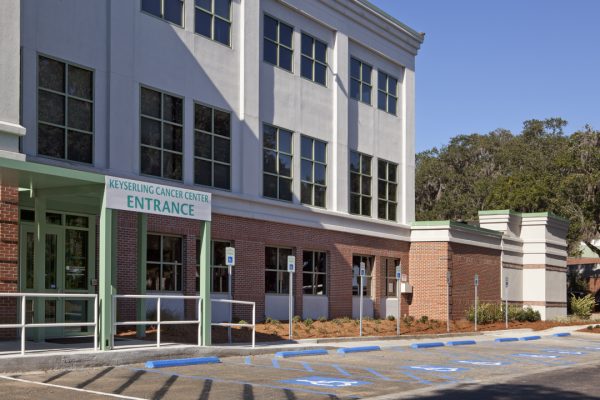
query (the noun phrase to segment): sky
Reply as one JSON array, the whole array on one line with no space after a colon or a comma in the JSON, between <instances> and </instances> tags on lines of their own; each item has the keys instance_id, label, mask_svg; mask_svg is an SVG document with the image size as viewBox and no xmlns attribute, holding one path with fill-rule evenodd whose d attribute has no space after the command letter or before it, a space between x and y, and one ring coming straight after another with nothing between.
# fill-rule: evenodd
<instances>
[{"instance_id":1,"label":"sky","mask_svg":"<svg viewBox=\"0 0 600 400\"><path fill-rule=\"evenodd\" d=\"M514 133L520 133L524 120L560 117L568 121L565 133L570 134L589 124L600 131L600 0L371 0L372 3L418 32L425 32L426 36L416 60L416 150L421 151L445 145L455 135L476 133L485 134L498 128L508 129Z\"/></svg>"}]
</instances>

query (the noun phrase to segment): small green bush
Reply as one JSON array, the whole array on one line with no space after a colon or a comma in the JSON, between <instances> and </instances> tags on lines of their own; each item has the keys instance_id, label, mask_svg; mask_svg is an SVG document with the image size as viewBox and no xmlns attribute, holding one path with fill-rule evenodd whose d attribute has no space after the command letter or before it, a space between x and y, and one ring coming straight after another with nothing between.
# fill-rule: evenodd
<instances>
[{"instance_id":1,"label":"small green bush","mask_svg":"<svg viewBox=\"0 0 600 400\"><path fill-rule=\"evenodd\" d=\"M429 319L428 316L424 315L417 321L424 324L427 323Z\"/></svg>"},{"instance_id":2,"label":"small green bush","mask_svg":"<svg viewBox=\"0 0 600 400\"><path fill-rule=\"evenodd\" d=\"M299 315L295 315L297 316L294 316L292 320L294 323L298 323L301 322L301 317Z\"/></svg>"},{"instance_id":3,"label":"small green bush","mask_svg":"<svg viewBox=\"0 0 600 400\"><path fill-rule=\"evenodd\" d=\"M590 294L580 298L575 297L575 295L572 295L570 302L571 309L573 314L578 317L585 320L590 319L595 305L595 298Z\"/></svg>"},{"instance_id":4,"label":"small green bush","mask_svg":"<svg viewBox=\"0 0 600 400\"><path fill-rule=\"evenodd\" d=\"M308 327L312 326L313 322L314 321L310 318L308 318L304 320L304 324L307 328Z\"/></svg>"},{"instance_id":5,"label":"small green bush","mask_svg":"<svg viewBox=\"0 0 600 400\"><path fill-rule=\"evenodd\" d=\"M505 309L503 305L491 303L480 303L478 306L477 318L479 324L488 324L497 322L501 322L505 320ZM530 307L522 308L523 307L513 305L508 307L508 317L509 321L530 322L540 321L541 317L540 313L534 310ZM467 320L474 322L475 312L474 306L468 309L466 315Z\"/></svg>"},{"instance_id":6,"label":"small green bush","mask_svg":"<svg viewBox=\"0 0 600 400\"><path fill-rule=\"evenodd\" d=\"M324 316L320 316L318 319L319 322L326 322L327 320L328 319Z\"/></svg>"},{"instance_id":7,"label":"small green bush","mask_svg":"<svg viewBox=\"0 0 600 400\"><path fill-rule=\"evenodd\" d=\"M244 320L241 320L237 323L242 324L247 324L249 323Z\"/></svg>"},{"instance_id":8,"label":"small green bush","mask_svg":"<svg viewBox=\"0 0 600 400\"><path fill-rule=\"evenodd\" d=\"M386 319L390 321L395 321L395 317L392 315L388 315Z\"/></svg>"},{"instance_id":9,"label":"small green bush","mask_svg":"<svg viewBox=\"0 0 600 400\"><path fill-rule=\"evenodd\" d=\"M593 326L592 325L588 325L587 328L588 330L592 330L593 328Z\"/></svg>"}]
</instances>

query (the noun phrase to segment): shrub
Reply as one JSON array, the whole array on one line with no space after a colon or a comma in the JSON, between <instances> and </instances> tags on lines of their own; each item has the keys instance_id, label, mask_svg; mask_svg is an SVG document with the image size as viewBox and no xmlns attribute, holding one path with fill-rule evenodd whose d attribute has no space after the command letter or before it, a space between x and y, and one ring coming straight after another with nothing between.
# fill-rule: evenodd
<instances>
[{"instance_id":1,"label":"shrub","mask_svg":"<svg viewBox=\"0 0 600 400\"><path fill-rule=\"evenodd\" d=\"M428 316L424 315L417 321L424 324L427 323L429 319Z\"/></svg>"},{"instance_id":2,"label":"shrub","mask_svg":"<svg viewBox=\"0 0 600 400\"><path fill-rule=\"evenodd\" d=\"M324 316L320 316L318 319L319 322L326 322L327 320L328 319Z\"/></svg>"},{"instance_id":3,"label":"shrub","mask_svg":"<svg viewBox=\"0 0 600 400\"><path fill-rule=\"evenodd\" d=\"M248 324L248 322L244 320L241 320L237 323L242 324Z\"/></svg>"},{"instance_id":4,"label":"shrub","mask_svg":"<svg viewBox=\"0 0 600 400\"><path fill-rule=\"evenodd\" d=\"M403 321L406 326L411 326L415 319L414 318L414 317L406 315L406 316L403 317Z\"/></svg>"},{"instance_id":5,"label":"shrub","mask_svg":"<svg viewBox=\"0 0 600 400\"><path fill-rule=\"evenodd\" d=\"M395 317L392 315L388 315L386 319L389 321L395 321Z\"/></svg>"},{"instance_id":6,"label":"shrub","mask_svg":"<svg viewBox=\"0 0 600 400\"><path fill-rule=\"evenodd\" d=\"M313 322L314 321L310 318L308 318L304 320L304 324L307 328L308 327L312 326Z\"/></svg>"},{"instance_id":7,"label":"shrub","mask_svg":"<svg viewBox=\"0 0 600 400\"><path fill-rule=\"evenodd\" d=\"M595 304L595 298L590 294L583 297L577 298L573 294L570 301L571 309L574 315L582 319L586 320L590 318L592 314Z\"/></svg>"},{"instance_id":8,"label":"shrub","mask_svg":"<svg viewBox=\"0 0 600 400\"><path fill-rule=\"evenodd\" d=\"M588 325L587 328L588 330L592 330L593 328L593 326L592 325Z\"/></svg>"},{"instance_id":9,"label":"shrub","mask_svg":"<svg viewBox=\"0 0 600 400\"><path fill-rule=\"evenodd\" d=\"M503 311L502 306L492 303L479 303L477 311L477 322L481 324L488 324L500 321L504 319L504 315ZM467 310L466 318L473 323L475 319L475 307L473 306Z\"/></svg>"},{"instance_id":10,"label":"shrub","mask_svg":"<svg viewBox=\"0 0 600 400\"><path fill-rule=\"evenodd\" d=\"M294 323L298 323L301 322L301 317L297 315L295 316L294 316L292 320Z\"/></svg>"}]
</instances>

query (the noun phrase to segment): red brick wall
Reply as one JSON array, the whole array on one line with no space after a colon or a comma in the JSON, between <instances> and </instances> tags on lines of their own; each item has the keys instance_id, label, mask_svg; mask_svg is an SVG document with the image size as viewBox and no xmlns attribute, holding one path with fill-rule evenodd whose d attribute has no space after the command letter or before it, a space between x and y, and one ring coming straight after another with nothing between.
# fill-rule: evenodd
<instances>
[{"instance_id":1,"label":"red brick wall","mask_svg":"<svg viewBox=\"0 0 600 400\"><path fill-rule=\"evenodd\" d=\"M18 189L15 187L4 186L0 185L0 292L18 292L18 241L19 237L18 220ZM16 299L0 298L0 324L17 322L16 319L17 312L16 307ZM1 329L0 332L0 338L12 338L16 337L16 330Z\"/></svg>"},{"instance_id":2,"label":"red brick wall","mask_svg":"<svg viewBox=\"0 0 600 400\"><path fill-rule=\"evenodd\" d=\"M117 214L117 279L116 285L118 294L137 294L137 264L138 260L137 253L137 214L133 212L121 211L115 211ZM118 301L117 314L118 321L131 321L136 320L136 301L132 299L122 299Z\"/></svg>"},{"instance_id":3,"label":"red brick wall","mask_svg":"<svg viewBox=\"0 0 600 400\"><path fill-rule=\"evenodd\" d=\"M411 306L409 308L409 314L416 318L427 315L430 319L447 320L447 293L446 276L448 268L450 255L450 250L449 243L445 242L413 242L410 248L410 282L413 286L413 294Z\"/></svg>"},{"instance_id":4,"label":"red brick wall","mask_svg":"<svg viewBox=\"0 0 600 400\"><path fill-rule=\"evenodd\" d=\"M468 308L474 305L474 275L479 274L478 298L480 303L486 302L497 303L501 302L501 275L500 250L489 249L461 244L450 243L449 253L450 257L452 275L451 298L451 319L463 319Z\"/></svg>"}]
</instances>

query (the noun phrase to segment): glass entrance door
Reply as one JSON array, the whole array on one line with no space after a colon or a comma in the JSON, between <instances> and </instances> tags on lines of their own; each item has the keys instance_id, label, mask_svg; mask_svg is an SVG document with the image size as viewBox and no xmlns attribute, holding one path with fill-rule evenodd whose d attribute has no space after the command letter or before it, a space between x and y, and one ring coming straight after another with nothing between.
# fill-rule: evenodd
<instances>
[{"instance_id":1,"label":"glass entrance door","mask_svg":"<svg viewBox=\"0 0 600 400\"><path fill-rule=\"evenodd\" d=\"M21 223L21 258L22 290L49 293L94 293L93 279L95 275L94 266L94 252L95 226L91 217L86 216L47 212L43 229L42 246L44 253L42 265L35 265L35 224ZM93 299L70 299L48 298L28 302L27 309L32 315L26 317L40 322L53 323L63 323L88 322L93 314ZM62 327L45 329L43 336L47 338L89 334L93 332L92 327ZM33 317L37 312L39 317Z\"/></svg>"}]
</instances>

